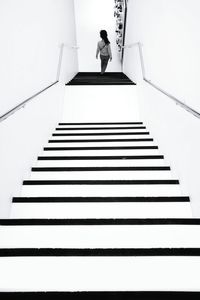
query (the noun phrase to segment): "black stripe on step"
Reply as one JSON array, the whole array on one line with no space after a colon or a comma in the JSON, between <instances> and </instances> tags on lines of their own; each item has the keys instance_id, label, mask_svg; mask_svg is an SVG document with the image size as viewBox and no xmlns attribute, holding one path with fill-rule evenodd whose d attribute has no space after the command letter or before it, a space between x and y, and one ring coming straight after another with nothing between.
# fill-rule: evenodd
<instances>
[{"instance_id":1,"label":"black stripe on step","mask_svg":"<svg viewBox=\"0 0 200 300\"><path fill-rule=\"evenodd\" d=\"M44 151L58 151L79 150L145 150L158 149L158 146L114 146L106 147L102 146L104 147L44 147Z\"/></svg>"},{"instance_id":2,"label":"black stripe on step","mask_svg":"<svg viewBox=\"0 0 200 300\"><path fill-rule=\"evenodd\" d=\"M191 300L199 300L200 296L200 292L171 292L167 291L161 292L152 292L144 291L146 292L134 291L127 292L121 291L113 291L115 292L108 291L104 292L100 291L93 292L0 292L1 299L10 300L17 300L15 299L24 300L47 300L51 299L60 300L81 300L85 299L90 300L96 300L100 299L107 300L170 300L184 299Z\"/></svg>"},{"instance_id":3,"label":"black stripe on step","mask_svg":"<svg viewBox=\"0 0 200 300\"><path fill-rule=\"evenodd\" d=\"M50 140L47 142L52 143L86 143L95 142L93 143L100 142L149 142L154 140L151 138L147 138L145 139L88 139L82 140L84 139L76 140L65 140L67 139L61 140Z\"/></svg>"},{"instance_id":4,"label":"black stripe on step","mask_svg":"<svg viewBox=\"0 0 200 300\"><path fill-rule=\"evenodd\" d=\"M200 256L200 248L143 248L139 249L131 248L113 248L115 249L107 248L84 249L70 248L65 249L61 248L16 248L12 249L0 249L0 257L15 257L32 256L36 257L37 256L92 256L149 256Z\"/></svg>"},{"instance_id":5,"label":"black stripe on step","mask_svg":"<svg viewBox=\"0 0 200 300\"><path fill-rule=\"evenodd\" d=\"M130 160L146 159L164 159L164 156L162 155L146 155L144 156L42 156L38 157L38 160Z\"/></svg>"},{"instance_id":6,"label":"black stripe on step","mask_svg":"<svg viewBox=\"0 0 200 300\"><path fill-rule=\"evenodd\" d=\"M118 135L148 135L151 133L147 132L120 132L118 133L115 132L111 133L54 133L53 136L101 136Z\"/></svg>"},{"instance_id":7,"label":"black stripe on step","mask_svg":"<svg viewBox=\"0 0 200 300\"><path fill-rule=\"evenodd\" d=\"M65 125L130 125L128 124L135 125L141 125L144 123L142 122L106 122L108 123L102 122L104 123L60 123L57 125L62 125L60 126Z\"/></svg>"},{"instance_id":8,"label":"black stripe on step","mask_svg":"<svg viewBox=\"0 0 200 300\"><path fill-rule=\"evenodd\" d=\"M120 203L131 202L145 202L149 203L154 202L154 203L159 202L190 202L190 201L189 197L184 197L179 196L181 197L14 197L13 199L13 203L104 203L117 202L115 203L122 202Z\"/></svg>"},{"instance_id":9,"label":"black stripe on step","mask_svg":"<svg viewBox=\"0 0 200 300\"><path fill-rule=\"evenodd\" d=\"M200 225L200 219L191 219L0 219L0 226L66 226L106 226L123 226L135 225L148 226L153 225L151 226L162 225L164 226L169 225L181 225L179 226L186 225Z\"/></svg>"},{"instance_id":10,"label":"black stripe on step","mask_svg":"<svg viewBox=\"0 0 200 300\"><path fill-rule=\"evenodd\" d=\"M88 172L93 171L169 171L170 169L170 167L166 166L146 166L148 167L143 166L139 166L137 167L33 167L32 170L34 172L80 172L84 171Z\"/></svg>"},{"instance_id":11,"label":"black stripe on step","mask_svg":"<svg viewBox=\"0 0 200 300\"><path fill-rule=\"evenodd\" d=\"M170 185L174 185L179 184L179 180L25 180L24 182L23 180L23 185L161 185L165 184Z\"/></svg>"},{"instance_id":12,"label":"black stripe on step","mask_svg":"<svg viewBox=\"0 0 200 300\"><path fill-rule=\"evenodd\" d=\"M82 127L70 128L72 127L65 128L61 127L57 127L56 130L116 130L121 129L119 130L124 129L146 129L146 127L144 126L131 126L129 127Z\"/></svg>"}]
</instances>

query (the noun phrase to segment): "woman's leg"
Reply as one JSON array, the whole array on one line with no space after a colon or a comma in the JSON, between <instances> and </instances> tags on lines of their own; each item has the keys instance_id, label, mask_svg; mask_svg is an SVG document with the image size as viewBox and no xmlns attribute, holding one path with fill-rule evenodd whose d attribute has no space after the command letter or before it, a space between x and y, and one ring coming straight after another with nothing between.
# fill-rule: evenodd
<instances>
[{"instance_id":1,"label":"woman's leg","mask_svg":"<svg viewBox=\"0 0 200 300\"><path fill-rule=\"evenodd\" d=\"M108 64L109 58L109 56L105 56L101 55L101 74L104 74L106 70Z\"/></svg>"},{"instance_id":2,"label":"woman's leg","mask_svg":"<svg viewBox=\"0 0 200 300\"><path fill-rule=\"evenodd\" d=\"M105 73L107 66L108 65L109 57L105 57L104 62L103 69L103 73Z\"/></svg>"},{"instance_id":3,"label":"woman's leg","mask_svg":"<svg viewBox=\"0 0 200 300\"><path fill-rule=\"evenodd\" d=\"M104 59L102 55L100 55L101 63L101 74L103 74L104 63Z\"/></svg>"}]
</instances>

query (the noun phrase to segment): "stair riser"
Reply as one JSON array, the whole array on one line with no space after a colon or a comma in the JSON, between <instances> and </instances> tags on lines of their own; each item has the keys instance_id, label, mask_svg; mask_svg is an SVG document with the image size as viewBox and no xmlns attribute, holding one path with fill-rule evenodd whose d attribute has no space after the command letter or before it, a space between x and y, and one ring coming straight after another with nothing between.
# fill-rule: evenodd
<instances>
[{"instance_id":1,"label":"stair riser","mask_svg":"<svg viewBox=\"0 0 200 300\"><path fill-rule=\"evenodd\" d=\"M137 121L139 122L135 122L131 124L132 123L128 124L130 123L120 124L122 123L116 124L109 123L105 124L86 124L88 123L84 124L84 123L78 124L74 124L72 123L73 124L60 123L59 122L58 127L73 128L83 128L81 127L88 128L92 128L90 127L94 128L109 127L109 128L112 127L127 127L142 126L146 126L142 124L144 123Z\"/></svg>"},{"instance_id":2,"label":"stair riser","mask_svg":"<svg viewBox=\"0 0 200 300\"><path fill-rule=\"evenodd\" d=\"M164 160L165 159L140 159L136 160L132 159L134 160L102 160L104 161L96 160L83 160L85 161L77 160L70 161L64 160L38 160L36 164L36 166L53 167L100 167L105 166L109 167L122 166L128 167L135 166L165 166L166 164Z\"/></svg>"},{"instance_id":3,"label":"stair riser","mask_svg":"<svg viewBox=\"0 0 200 300\"><path fill-rule=\"evenodd\" d=\"M31 176L30 179L35 180L88 180L86 179L91 180L89 179L96 180L119 180L144 179L172 179L171 172L169 171L115 171L117 172L112 171L108 171L104 172L105 171L78 172L64 172L60 171L62 172L31 172Z\"/></svg>"},{"instance_id":4,"label":"stair riser","mask_svg":"<svg viewBox=\"0 0 200 300\"><path fill-rule=\"evenodd\" d=\"M80 128L73 128L75 127L68 128L65 126L60 126L54 129L57 131L66 131L70 133L89 133L94 132L92 133L105 132L119 132L142 131L147 131L146 127L144 126L140 126L140 125L138 126L128 126L121 128L123 127L114 127L116 128L111 127L107 127L93 128L94 127L88 128L87 129L84 127Z\"/></svg>"},{"instance_id":5,"label":"stair riser","mask_svg":"<svg viewBox=\"0 0 200 300\"><path fill-rule=\"evenodd\" d=\"M136 185L132 186L132 185L99 185L67 185L68 186L63 185L55 186L47 185L45 186L23 186L22 191L22 196L58 196L62 197L77 196L116 196L114 197L121 196L177 196L181 195L180 191L179 186L175 185L139 185L141 186Z\"/></svg>"},{"instance_id":6,"label":"stair riser","mask_svg":"<svg viewBox=\"0 0 200 300\"><path fill-rule=\"evenodd\" d=\"M74 219L85 218L83 219L92 218L171 218L178 218L191 217L190 207L190 203L17 203L12 205L12 209L11 218L65 218Z\"/></svg>"},{"instance_id":7,"label":"stair riser","mask_svg":"<svg viewBox=\"0 0 200 300\"><path fill-rule=\"evenodd\" d=\"M61 132L55 132L51 137L51 139L58 140L62 139L69 140L92 140L108 140L125 139L123 140L130 139L151 139L152 137L148 134L137 134L119 135L107 135L101 136L96 135L94 136L90 135L84 136L65 136L65 133Z\"/></svg>"},{"instance_id":8,"label":"stair riser","mask_svg":"<svg viewBox=\"0 0 200 300\"><path fill-rule=\"evenodd\" d=\"M122 142L109 142L111 141L105 142L92 142L92 139L91 142L71 142L71 140L68 144L67 139L61 139L55 138L50 140L46 147L126 147L135 146L142 147L146 146L147 147L152 146L156 146L154 142L150 141L134 141L126 142L128 141ZM56 142L60 140L64 141L62 142Z\"/></svg>"},{"instance_id":9,"label":"stair riser","mask_svg":"<svg viewBox=\"0 0 200 300\"><path fill-rule=\"evenodd\" d=\"M115 156L138 155L159 155L159 151L156 149L147 149L143 150L137 149L123 150L98 150L54 150L50 149L43 152L44 157L45 156L107 156L111 155Z\"/></svg>"},{"instance_id":10,"label":"stair riser","mask_svg":"<svg viewBox=\"0 0 200 300\"><path fill-rule=\"evenodd\" d=\"M143 125L143 121L142 123L139 119L138 121L133 121L135 122L129 121L121 122L115 121L117 122L102 122L100 123L96 122L92 122L87 123L85 122L79 123L75 123L71 122L69 123L62 121L64 122L59 122L58 125L61 126L79 126L77 127L82 126L106 126L104 125L109 126L117 126L121 125L119 126L136 125Z\"/></svg>"},{"instance_id":11,"label":"stair riser","mask_svg":"<svg viewBox=\"0 0 200 300\"><path fill-rule=\"evenodd\" d=\"M2 291L82 291L153 291L176 291L199 290L199 281L200 257L88 257L21 257L6 258L2 257L0 260L0 279Z\"/></svg>"},{"instance_id":12,"label":"stair riser","mask_svg":"<svg viewBox=\"0 0 200 300\"><path fill-rule=\"evenodd\" d=\"M117 226L7 226L1 227L0 236L0 248L188 248L192 247L196 248L200 248L200 240L196 238L200 235L200 226L188 225L189 226L179 225L148 225L122 226Z\"/></svg>"}]
</instances>

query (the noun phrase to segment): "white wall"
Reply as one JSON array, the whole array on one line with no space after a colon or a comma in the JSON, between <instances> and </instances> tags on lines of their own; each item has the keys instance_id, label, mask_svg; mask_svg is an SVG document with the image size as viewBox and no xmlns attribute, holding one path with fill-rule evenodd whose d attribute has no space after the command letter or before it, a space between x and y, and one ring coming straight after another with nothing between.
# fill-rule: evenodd
<instances>
[{"instance_id":1,"label":"white wall","mask_svg":"<svg viewBox=\"0 0 200 300\"><path fill-rule=\"evenodd\" d=\"M60 49L59 44L64 43L72 45L76 44L74 9L73 0L2 0L0 3L0 34L1 38L0 57L0 80L1 84L0 91L0 116L19 103L50 84L56 80L58 62ZM64 95L64 84L58 84L35 99L23 109L0 124L0 139L1 143L0 154L1 167L0 170L0 217L4 217L8 216L12 196L19 193L20 188L24 174L27 174L33 161L47 139L50 132L57 122L61 113L61 106ZM61 82L65 82L70 79L76 73L78 68L77 59L77 53L73 50L65 48L61 73Z\"/></svg>"},{"instance_id":2,"label":"white wall","mask_svg":"<svg viewBox=\"0 0 200 300\"><path fill-rule=\"evenodd\" d=\"M109 39L111 43L113 58L112 62L109 65L107 71L110 72L121 72L121 66L119 56L116 45L115 21L114 14L114 0L75 0L75 14L76 18L77 40L78 46L81 48L78 50L79 56L78 55L79 63L79 71L84 72L98 72L100 68L100 60L96 61L96 54L97 42L102 39L98 36L101 29L107 30Z\"/></svg>"},{"instance_id":3,"label":"white wall","mask_svg":"<svg viewBox=\"0 0 200 300\"><path fill-rule=\"evenodd\" d=\"M200 111L200 91L199 87L200 51L200 37L199 33L200 23L200 0L129 0L128 9L128 23L127 27L126 44L142 41L146 68L146 77L164 89L178 98L182 99L185 103ZM200 173L200 162L199 158L200 148L199 136L200 126L200 120L190 114L174 104L172 100L155 90L146 83L141 81L141 71L139 74L138 54L136 48L126 50L125 56L124 69L125 73L138 82L139 90L140 107L144 118L172 166L175 174L181 180L182 192L191 196L193 212L195 216L200 216L200 187L199 183Z\"/></svg>"}]
</instances>

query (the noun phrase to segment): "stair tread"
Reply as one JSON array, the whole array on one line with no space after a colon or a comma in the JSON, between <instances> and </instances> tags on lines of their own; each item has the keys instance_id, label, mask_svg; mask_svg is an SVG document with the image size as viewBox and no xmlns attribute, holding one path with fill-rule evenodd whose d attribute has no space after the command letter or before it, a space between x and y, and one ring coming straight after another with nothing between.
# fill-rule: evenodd
<instances>
[{"instance_id":1,"label":"stair tread","mask_svg":"<svg viewBox=\"0 0 200 300\"><path fill-rule=\"evenodd\" d=\"M124 129L122 130L127 129L146 129L146 127L144 126L128 126L124 127L120 126L122 127L57 127L56 130L115 130ZM59 126L64 126L62 125L61 125Z\"/></svg>"},{"instance_id":2,"label":"stair tread","mask_svg":"<svg viewBox=\"0 0 200 300\"><path fill-rule=\"evenodd\" d=\"M199 257L191 256L183 257L185 256L147 256L115 257L110 258L106 257L70 257L64 256L59 258L55 256L43 257L9 257L11 258L0 257L0 264L1 269L0 280L3 291L46 291L63 291L79 292L84 291L173 291L199 291L199 282L198 277L200 266ZM163 293L159 293L160 299L168 299L163 297ZM129 294L129 300L133 297L134 294ZM146 298L135 298L138 299L148 299L148 293ZM120 298L124 299L122 294ZM110 299L117 299L113 297Z\"/></svg>"},{"instance_id":3,"label":"stair tread","mask_svg":"<svg viewBox=\"0 0 200 300\"><path fill-rule=\"evenodd\" d=\"M108 219L143 218L191 218L191 208L189 202L114 202L54 202L20 202L18 203L13 203L12 206L11 217L19 219L26 218L59 219L92 219ZM35 192L29 185L28 190L23 188L22 192L22 196L26 197L30 196L50 196L54 194L53 190L49 188L49 193L45 192L43 194L41 189L37 189L34 185ZM56 190L56 194L63 196L70 192L67 188L67 192L65 191L59 194ZM78 192L75 190L75 197ZM81 190L81 196L83 193ZM87 190L87 196L89 193ZM175 193L173 190L171 193Z\"/></svg>"},{"instance_id":4,"label":"stair tread","mask_svg":"<svg viewBox=\"0 0 200 300\"><path fill-rule=\"evenodd\" d=\"M111 132L107 133L109 132L105 132L99 133L100 132L90 133L53 133L53 136L106 136L113 135L111 136L122 135L147 135L151 134L147 131L143 132L145 131L141 131L139 132Z\"/></svg>"},{"instance_id":5,"label":"stair tread","mask_svg":"<svg viewBox=\"0 0 200 300\"><path fill-rule=\"evenodd\" d=\"M54 139L47 141L50 143L89 143L97 143L104 142L108 143L113 142L153 142L153 138L142 138L138 139L88 139L90 140L86 139L73 140L67 139Z\"/></svg>"},{"instance_id":6,"label":"stair tread","mask_svg":"<svg viewBox=\"0 0 200 300\"><path fill-rule=\"evenodd\" d=\"M63 125L117 125L121 124L128 125L128 124L141 125L144 123L142 122L88 122L84 123L84 122L79 123L75 123L71 122L69 123L65 122L61 122L58 124L62 126Z\"/></svg>"}]
</instances>

